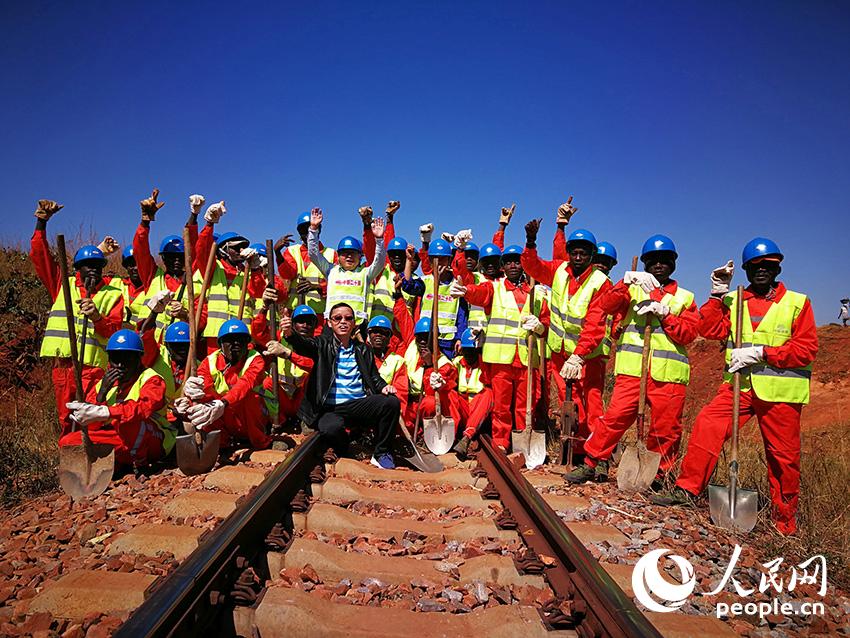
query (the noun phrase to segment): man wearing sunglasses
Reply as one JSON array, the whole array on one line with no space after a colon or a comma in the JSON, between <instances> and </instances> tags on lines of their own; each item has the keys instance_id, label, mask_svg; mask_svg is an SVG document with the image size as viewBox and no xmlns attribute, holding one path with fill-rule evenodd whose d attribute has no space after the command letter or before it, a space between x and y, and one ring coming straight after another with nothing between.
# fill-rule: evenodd
<instances>
[{"instance_id":1,"label":"man wearing sunglasses","mask_svg":"<svg viewBox=\"0 0 850 638\"><path fill-rule=\"evenodd\" d=\"M355 312L347 303L336 303L328 312L330 332L316 337L301 335L293 330L291 318L285 315L281 321L282 332L294 351L313 360L314 365L299 412L300 419L309 426L317 428L324 440L340 455L348 448L349 439L346 429L375 426L375 448L371 461L374 466L392 470L395 466L390 450L390 442L400 414L400 403L395 388L385 382L375 364L375 358L369 346L352 338L355 328ZM265 350L271 351L276 343L270 341Z\"/></svg>"}]
</instances>

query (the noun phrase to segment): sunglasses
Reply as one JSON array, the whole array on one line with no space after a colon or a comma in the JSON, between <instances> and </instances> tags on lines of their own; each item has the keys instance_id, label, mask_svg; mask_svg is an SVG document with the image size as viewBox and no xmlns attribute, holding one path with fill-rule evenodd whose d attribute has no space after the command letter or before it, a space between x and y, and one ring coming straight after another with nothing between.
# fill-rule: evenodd
<instances>
[{"instance_id":1,"label":"sunglasses","mask_svg":"<svg viewBox=\"0 0 850 638\"><path fill-rule=\"evenodd\" d=\"M342 316L340 315L336 315L330 318L330 320L335 323L348 322L350 323L354 321L354 315L346 315Z\"/></svg>"}]
</instances>

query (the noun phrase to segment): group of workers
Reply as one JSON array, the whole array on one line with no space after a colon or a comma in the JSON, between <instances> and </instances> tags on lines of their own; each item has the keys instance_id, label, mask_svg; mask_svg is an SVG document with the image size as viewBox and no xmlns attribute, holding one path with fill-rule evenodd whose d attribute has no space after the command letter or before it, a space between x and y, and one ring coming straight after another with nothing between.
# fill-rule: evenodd
<instances>
[{"instance_id":1,"label":"group of workers","mask_svg":"<svg viewBox=\"0 0 850 638\"><path fill-rule=\"evenodd\" d=\"M287 234L276 242L272 255L237 232L214 232L226 209L223 201L207 206L201 231L197 226L205 198L191 195L186 238L169 234L159 244L159 265L149 249L150 228L161 205L157 190L141 202L141 219L132 244L120 253L125 277L104 275L108 256L119 249L109 236L98 246L83 246L74 255L70 309L64 303L59 265L49 249L45 226L62 205L41 199L30 252L38 274L54 299L40 355L53 358L53 380L62 432L59 446L80 444L80 429L86 428L93 441L113 444L117 461L139 467L167 457L178 433L219 430L225 443L267 448L279 434L270 424L298 422L317 429L340 454L345 452L352 430L374 428L372 464L393 469L392 441L399 426L413 431L440 406L457 424L455 451L461 457L484 426L497 446L509 451L512 433L525 430L527 397L553 415L568 395L578 407L578 432L573 434L580 463L564 477L570 483L607 480L611 455L637 416L645 326L651 326L646 401L652 415L646 445L661 456L655 503L685 505L704 490L731 431L732 373L742 371L741 422L756 415L764 439L775 525L785 534L794 532L800 479L800 414L809 397L810 372L818 344L813 312L807 296L788 290L777 280L783 255L773 240L759 237L745 244L741 263L749 283L741 301L731 289L733 261L711 271L711 296L702 306L673 277L679 255L672 239L659 233L646 240L639 255L644 269L630 268L616 284L608 276L617 262L616 248L585 229L565 230L576 210L570 199L557 209L552 261L537 254L540 218L525 224L526 246L503 244L515 207L502 209L492 242L477 246L469 229L433 238L433 224L421 225L419 249L394 233L398 202L388 202L384 219L361 207L362 237L344 236L334 250L320 241L324 213L318 208L295 219L300 244ZM685 397L690 374L687 346L699 336L726 343L726 368L717 396L698 414L674 488L662 488L678 457ZM66 311L73 313L82 365L83 401L77 401ZM613 350L615 383L607 408L603 403L606 368ZM744 301L743 346L735 348L735 310ZM189 361L191 312L198 340L197 361ZM268 316L272 307L279 309L280 329L273 335ZM195 305L189 308L186 281L193 282ZM268 260L274 260L277 275L268 281ZM277 366L277 388L268 371Z\"/></svg>"}]
</instances>

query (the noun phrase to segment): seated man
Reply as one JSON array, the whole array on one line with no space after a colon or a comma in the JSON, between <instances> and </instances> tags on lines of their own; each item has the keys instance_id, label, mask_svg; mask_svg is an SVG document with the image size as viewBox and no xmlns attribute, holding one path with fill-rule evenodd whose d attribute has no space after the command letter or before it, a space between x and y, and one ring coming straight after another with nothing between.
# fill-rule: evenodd
<instances>
[{"instance_id":1,"label":"seated man","mask_svg":"<svg viewBox=\"0 0 850 638\"><path fill-rule=\"evenodd\" d=\"M85 402L70 401L65 407L71 412L71 420L87 428L92 442L110 444L115 447L115 458L117 463L139 468L159 459L169 453L175 443L175 433L165 416L166 383L155 371L142 365L143 345L138 333L123 328L112 335L105 346L109 362L104 377L88 390ZM59 446L81 445L83 439L79 428L60 437Z\"/></svg>"},{"instance_id":2,"label":"seated man","mask_svg":"<svg viewBox=\"0 0 850 638\"><path fill-rule=\"evenodd\" d=\"M324 440L338 453L346 452L349 440L346 429L375 426L375 449L370 463L384 469L394 469L395 465L389 446L400 412L400 405L393 386L386 383L380 375L371 350L368 345L352 340L356 319L355 311L347 303L337 303L331 307L328 313L330 333L314 337L303 336L293 329L291 317L283 316L281 323L282 332L294 351L313 360L314 366L309 378L306 392L298 414L305 424L316 427ZM267 352L273 352L280 343L269 342Z\"/></svg>"},{"instance_id":3,"label":"seated man","mask_svg":"<svg viewBox=\"0 0 850 638\"><path fill-rule=\"evenodd\" d=\"M245 323L237 319L230 319L223 323L218 334L219 349L206 357L199 367L197 376L189 377L184 386L184 399L176 401L179 414L187 414L189 422L184 422L185 431L191 435L197 429L222 431L221 446L233 445L233 440L247 440L253 449L266 449L273 439L265 433L265 424L269 422L264 413L260 394L266 367L263 357L255 351L249 353L248 346L251 340L249 330ZM195 404L188 407L186 399L191 400Z\"/></svg>"},{"instance_id":4,"label":"seated man","mask_svg":"<svg viewBox=\"0 0 850 638\"><path fill-rule=\"evenodd\" d=\"M401 413L405 411L408 398L408 381L406 365L403 356L389 350L393 335L391 321L382 315L377 315L370 320L367 327L367 341L372 350L379 373L386 383L394 386L400 405Z\"/></svg>"},{"instance_id":5,"label":"seated man","mask_svg":"<svg viewBox=\"0 0 850 638\"><path fill-rule=\"evenodd\" d=\"M465 458L470 442L477 434L483 422L491 416L494 404L494 399L489 377L480 359L480 349L471 328L462 333L460 340L461 354L452 361L458 376L458 405L461 418L460 427L463 427L463 436L453 449L459 457Z\"/></svg>"}]
</instances>

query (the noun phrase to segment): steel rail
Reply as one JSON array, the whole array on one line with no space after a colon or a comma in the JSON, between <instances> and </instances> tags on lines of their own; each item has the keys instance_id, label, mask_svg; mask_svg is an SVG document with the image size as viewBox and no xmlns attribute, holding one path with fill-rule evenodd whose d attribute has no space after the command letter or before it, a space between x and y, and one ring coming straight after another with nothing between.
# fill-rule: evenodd
<instances>
[{"instance_id":1,"label":"steel rail","mask_svg":"<svg viewBox=\"0 0 850 638\"><path fill-rule=\"evenodd\" d=\"M661 635L589 552L575 534L569 530L537 491L509 461L504 452L494 446L489 436L480 436L480 450L476 458L480 467L486 471L487 477L499 493L499 498L518 524L518 531L525 543L539 555L552 557L556 561L555 565L545 570L544 575L558 599L566 601L578 635L585 637L608 636L614 638L661 638Z\"/></svg>"},{"instance_id":2,"label":"steel rail","mask_svg":"<svg viewBox=\"0 0 850 638\"><path fill-rule=\"evenodd\" d=\"M219 629L233 620L228 605L223 604L225 597L221 592L229 592L241 571L263 550L265 537L287 510L290 500L304 484L323 451L318 434L313 433L303 441L293 453L275 468L256 489L253 494L232 513L170 574L163 580L142 605L138 607L113 635L117 638L130 638L198 635L215 626ZM213 635L220 635L220 631L213 630Z\"/></svg>"}]
</instances>

